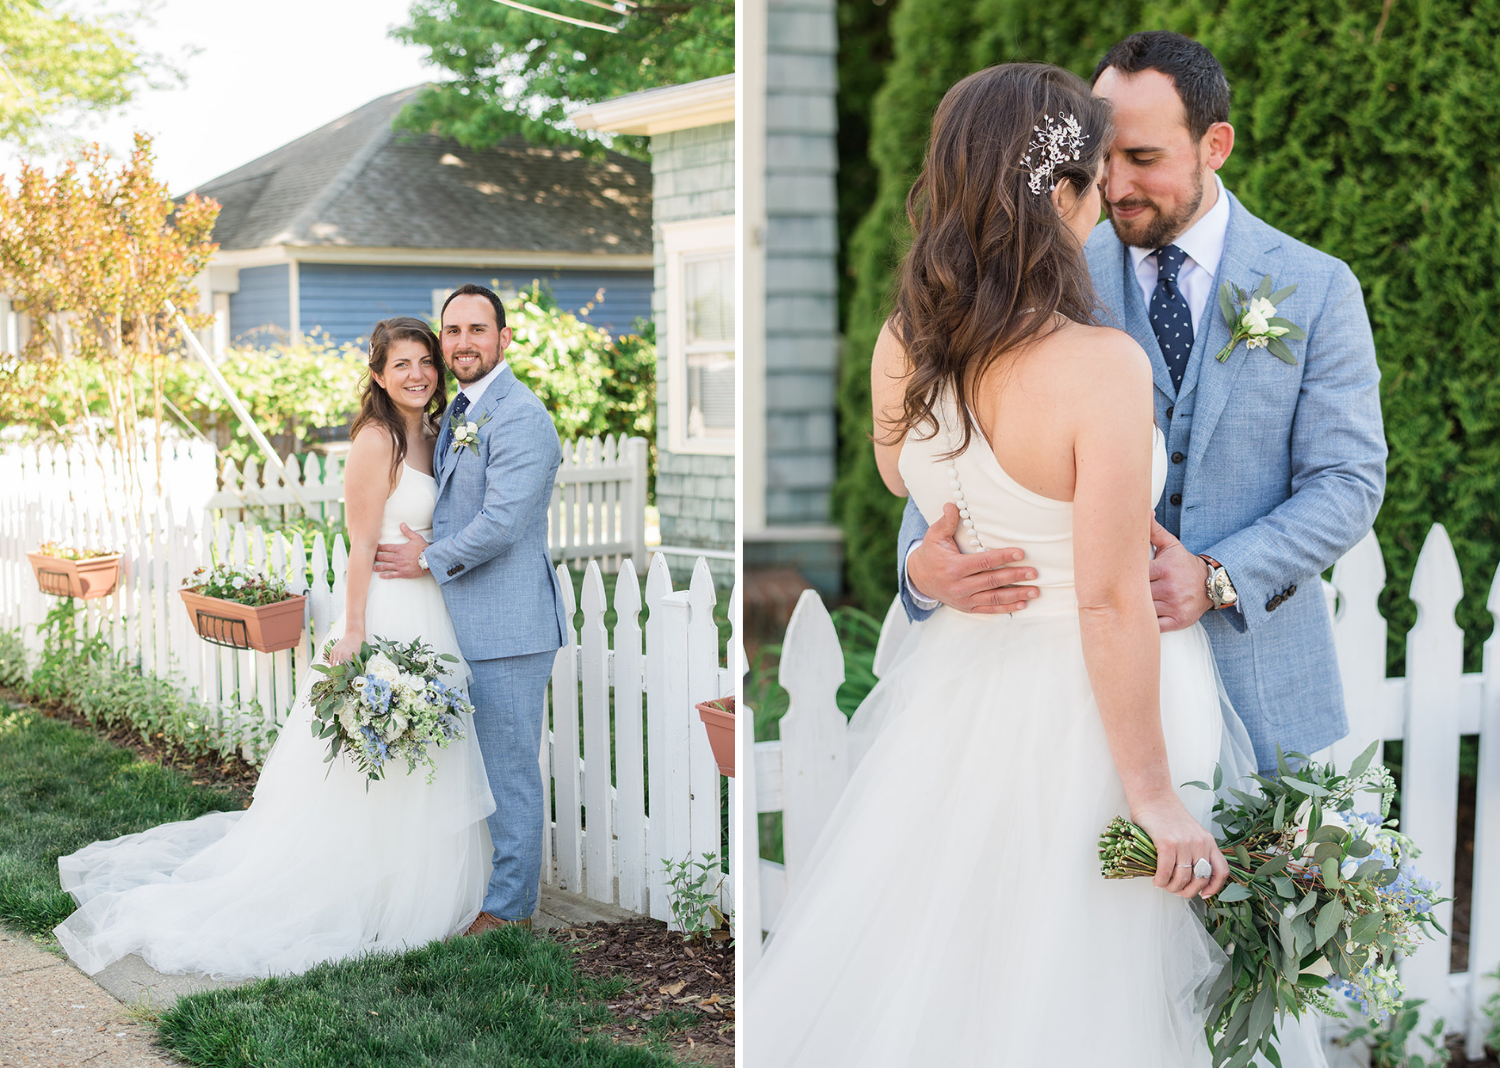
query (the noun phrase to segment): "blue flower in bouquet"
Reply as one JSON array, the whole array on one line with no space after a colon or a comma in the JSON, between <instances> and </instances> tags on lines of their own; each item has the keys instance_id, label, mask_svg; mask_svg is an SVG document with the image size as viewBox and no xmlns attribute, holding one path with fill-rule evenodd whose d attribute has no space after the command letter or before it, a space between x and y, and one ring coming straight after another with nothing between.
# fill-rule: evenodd
<instances>
[{"instance_id":1,"label":"blue flower in bouquet","mask_svg":"<svg viewBox=\"0 0 1500 1068\"><path fill-rule=\"evenodd\" d=\"M389 709L392 695L392 684L384 679L367 676L362 696L365 703L375 714L384 715Z\"/></svg>"}]
</instances>

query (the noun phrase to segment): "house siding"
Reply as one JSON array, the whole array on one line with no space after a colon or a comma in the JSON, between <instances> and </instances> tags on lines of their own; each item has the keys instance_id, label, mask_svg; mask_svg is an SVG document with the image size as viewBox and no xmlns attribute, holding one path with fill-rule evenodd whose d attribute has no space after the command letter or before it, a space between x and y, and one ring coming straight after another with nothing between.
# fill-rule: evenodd
<instances>
[{"instance_id":1,"label":"house siding","mask_svg":"<svg viewBox=\"0 0 1500 1068\"><path fill-rule=\"evenodd\" d=\"M615 334L631 332L634 319L651 317L652 273L646 270L604 271L373 266L302 263L299 269L301 322L304 332L322 331L341 344L367 338L372 325L381 319L404 314L428 319L432 311L432 291L472 283L518 291L539 279L550 288L560 306Z\"/></svg>"},{"instance_id":2,"label":"house siding","mask_svg":"<svg viewBox=\"0 0 1500 1068\"><path fill-rule=\"evenodd\" d=\"M655 279L652 301L658 337L658 460L656 495L663 544L718 549L735 548L735 459L734 455L672 453L669 448L667 361L669 324L667 320L665 251L658 227L654 241ZM653 180L653 222L662 224L735 214L734 123L723 123L655 135L651 143ZM732 561L710 561L717 582L727 583L733 576ZM692 560L670 559L674 572L688 569Z\"/></svg>"},{"instance_id":3,"label":"house siding","mask_svg":"<svg viewBox=\"0 0 1500 1068\"><path fill-rule=\"evenodd\" d=\"M836 140L837 36L835 0L770 0L767 13L767 65L765 207L766 213L765 402L766 406L765 519L769 526L825 524L829 521L829 494L834 482L836 383L838 361L836 251Z\"/></svg>"},{"instance_id":4,"label":"house siding","mask_svg":"<svg viewBox=\"0 0 1500 1068\"><path fill-rule=\"evenodd\" d=\"M291 331L289 264L279 264L270 266L243 268L239 270L239 291L230 294L230 337L233 341L265 331L278 333L284 337Z\"/></svg>"}]
</instances>

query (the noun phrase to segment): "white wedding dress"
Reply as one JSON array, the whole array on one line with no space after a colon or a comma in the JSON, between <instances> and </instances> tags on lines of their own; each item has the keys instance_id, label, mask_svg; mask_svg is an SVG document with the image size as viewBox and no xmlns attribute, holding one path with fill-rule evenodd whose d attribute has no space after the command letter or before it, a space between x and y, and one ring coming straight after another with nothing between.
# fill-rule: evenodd
<instances>
[{"instance_id":1,"label":"white wedding dress","mask_svg":"<svg viewBox=\"0 0 1500 1068\"><path fill-rule=\"evenodd\" d=\"M805 864L789 873L791 891L748 985L742 1029L749 1068L1015 1068L1058 1061L1115 1068L1208 1068L1200 990L1225 959L1185 900L1155 888L1148 879L1104 880L1096 840L1110 818L1129 812L1086 673L1074 589L1072 505L1034 494L1007 475L981 434L953 461L939 459L957 443L951 403L936 436L907 438L900 459L901 475L925 517L934 522L947 501L961 501L974 528L959 531L962 550L1019 546L1037 572L1041 595L1016 615L969 615L944 607L910 633L890 668L850 722L852 777ZM1248 737L1226 702L1203 629L1162 634L1161 713L1174 783L1212 780L1215 761L1225 761L1227 777L1254 768ZM1196 818L1207 820L1213 800L1207 791L1182 787L1179 794ZM1158 431L1152 470L1156 497L1166 481L1166 456Z\"/></svg>"},{"instance_id":2,"label":"white wedding dress","mask_svg":"<svg viewBox=\"0 0 1500 1068\"><path fill-rule=\"evenodd\" d=\"M383 781L372 782L343 756L325 764L328 741L313 736L307 690L322 675L311 672L264 765L249 810L210 814L89 846L58 861L61 882L81 907L54 930L71 959L89 975L134 952L161 973L204 973L221 978L300 973L321 962L410 948L463 931L477 917L490 871L490 842L484 819L495 808L473 730L435 754L438 772L430 785L424 767L408 775L404 760L388 764ZM439 651L459 655L454 630L436 581L423 578L370 581L365 634L404 642L419 638ZM400 541L402 522L420 533L429 533L437 489L432 477L404 465L396 488L386 503L380 541ZM466 684L467 669L461 659L453 674Z\"/></svg>"}]
</instances>

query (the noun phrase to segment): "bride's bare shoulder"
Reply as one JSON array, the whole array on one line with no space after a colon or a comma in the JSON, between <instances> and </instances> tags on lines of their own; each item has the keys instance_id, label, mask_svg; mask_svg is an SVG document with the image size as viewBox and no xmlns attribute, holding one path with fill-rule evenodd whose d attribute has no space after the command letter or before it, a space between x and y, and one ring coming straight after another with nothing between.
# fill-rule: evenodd
<instances>
[{"instance_id":1,"label":"bride's bare shoulder","mask_svg":"<svg viewBox=\"0 0 1500 1068\"><path fill-rule=\"evenodd\" d=\"M1149 358L1141 346L1125 332L1111 327L1071 323L1055 334L1060 368L1071 377L1077 377L1080 387L1107 392L1122 388L1150 388L1152 376Z\"/></svg>"}]
</instances>

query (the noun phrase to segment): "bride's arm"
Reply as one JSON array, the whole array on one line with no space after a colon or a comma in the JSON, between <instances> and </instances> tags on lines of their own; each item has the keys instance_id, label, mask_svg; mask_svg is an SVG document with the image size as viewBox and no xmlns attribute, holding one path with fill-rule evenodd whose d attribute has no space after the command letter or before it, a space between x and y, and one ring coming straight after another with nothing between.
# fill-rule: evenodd
<instances>
[{"instance_id":1,"label":"bride's arm","mask_svg":"<svg viewBox=\"0 0 1500 1068\"><path fill-rule=\"evenodd\" d=\"M1075 575L1083 650L1092 689L1134 820L1150 834L1157 848L1159 864L1154 884L1182 896L1218 892L1229 872L1212 836L1186 810L1172 784L1160 714L1160 636L1149 585L1153 410L1151 370L1140 347L1118 331L1088 331L1084 342L1089 348L1086 373L1066 376L1074 392L1074 502ZM1195 879L1190 868L1198 858L1209 858L1215 871L1209 882Z\"/></svg>"},{"instance_id":2,"label":"bride's arm","mask_svg":"<svg viewBox=\"0 0 1500 1068\"><path fill-rule=\"evenodd\" d=\"M340 663L356 653L366 638L365 628L366 606L386 500L391 490L391 471L395 446L387 430L375 425L365 425L354 438L344 467L345 517L350 543L346 584L346 628L343 636L330 652L329 663Z\"/></svg>"}]
</instances>

